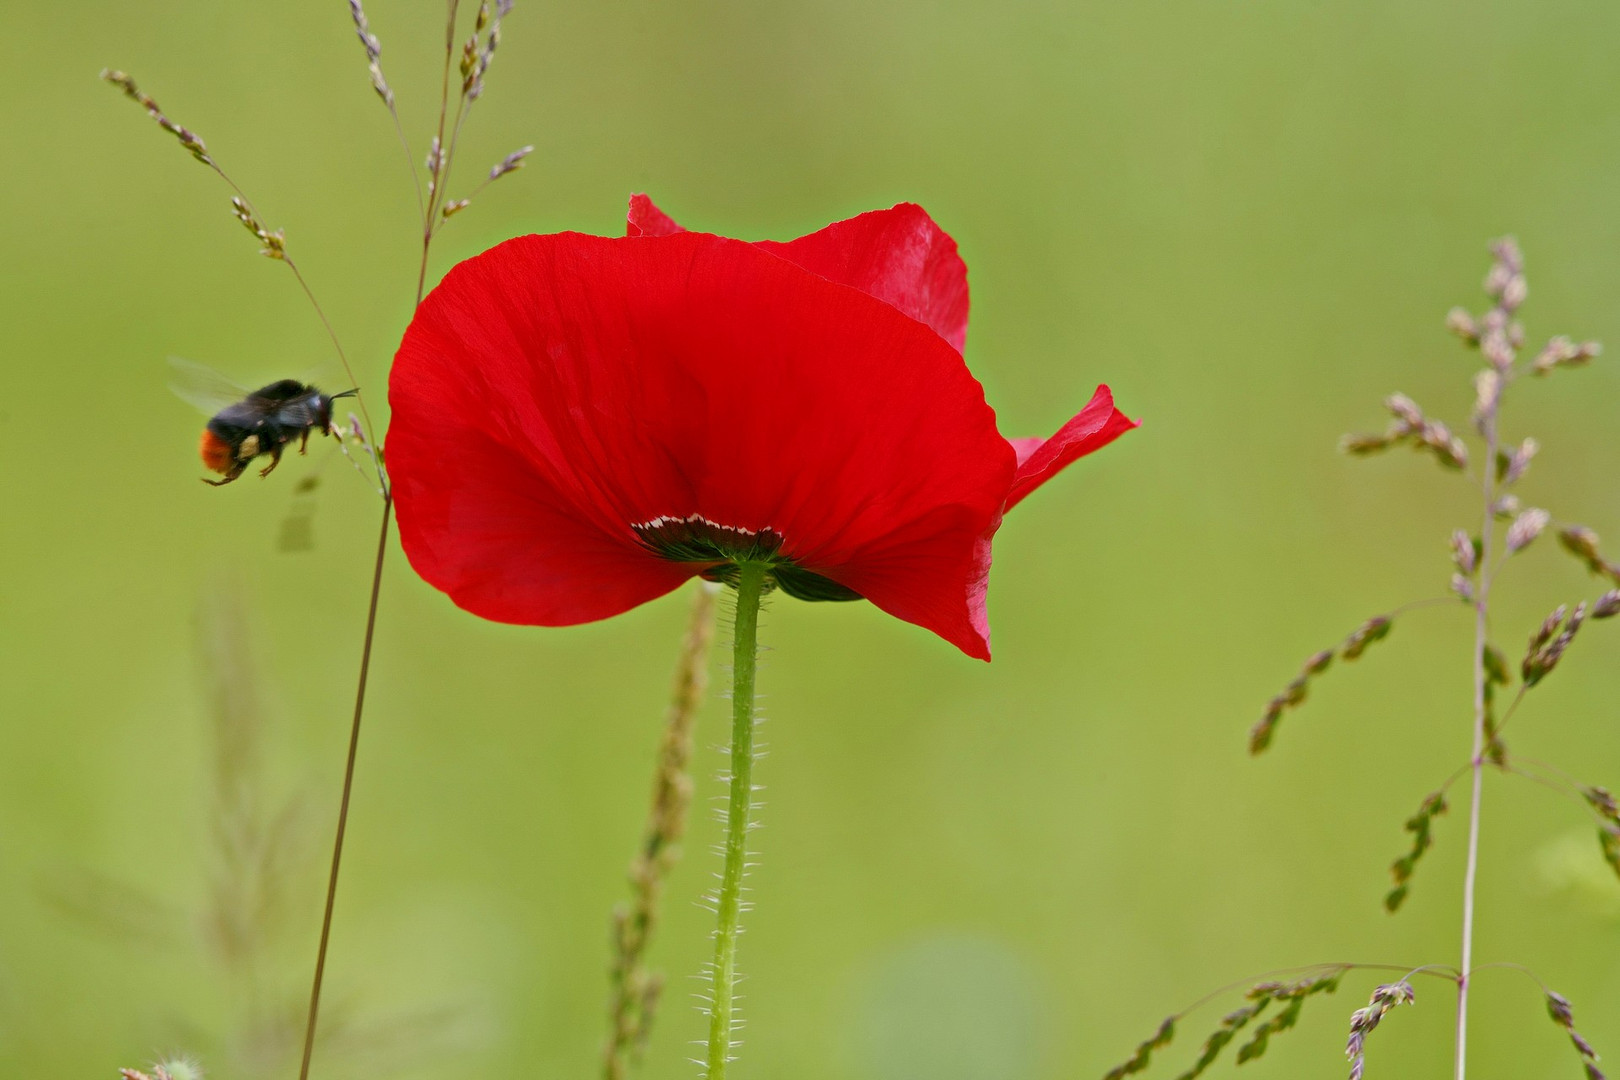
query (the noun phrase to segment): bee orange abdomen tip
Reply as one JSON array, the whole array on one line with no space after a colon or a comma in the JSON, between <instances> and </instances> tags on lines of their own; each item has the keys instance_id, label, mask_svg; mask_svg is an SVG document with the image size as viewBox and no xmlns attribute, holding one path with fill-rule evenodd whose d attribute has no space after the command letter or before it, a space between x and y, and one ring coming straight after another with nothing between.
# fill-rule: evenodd
<instances>
[{"instance_id":1,"label":"bee orange abdomen tip","mask_svg":"<svg viewBox=\"0 0 1620 1080\"><path fill-rule=\"evenodd\" d=\"M215 473L224 474L230 471L232 464L232 450L228 442L211 430L205 428L199 441L199 453L202 461L206 468Z\"/></svg>"}]
</instances>

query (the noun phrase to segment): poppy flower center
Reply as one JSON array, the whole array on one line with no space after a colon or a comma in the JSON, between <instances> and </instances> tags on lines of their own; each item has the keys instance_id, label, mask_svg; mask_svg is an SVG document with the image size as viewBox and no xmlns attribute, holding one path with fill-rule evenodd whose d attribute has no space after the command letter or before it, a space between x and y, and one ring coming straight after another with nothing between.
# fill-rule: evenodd
<instances>
[{"instance_id":1,"label":"poppy flower center","mask_svg":"<svg viewBox=\"0 0 1620 1080\"><path fill-rule=\"evenodd\" d=\"M632 525L631 529L645 546L663 558L681 562L748 561L773 563L785 538L773 529L749 530L714 522L697 513L686 517L660 516L646 522Z\"/></svg>"},{"instance_id":2,"label":"poppy flower center","mask_svg":"<svg viewBox=\"0 0 1620 1080\"><path fill-rule=\"evenodd\" d=\"M767 581L797 599L846 601L863 599L856 591L799 565L794 559L779 554L786 538L772 528L753 530L717 523L697 513L685 517L661 516L630 526L639 541L654 554L675 562L713 563L700 573L707 580L735 584L741 563L762 563L771 569Z\"/></svg>"}]
</instances>

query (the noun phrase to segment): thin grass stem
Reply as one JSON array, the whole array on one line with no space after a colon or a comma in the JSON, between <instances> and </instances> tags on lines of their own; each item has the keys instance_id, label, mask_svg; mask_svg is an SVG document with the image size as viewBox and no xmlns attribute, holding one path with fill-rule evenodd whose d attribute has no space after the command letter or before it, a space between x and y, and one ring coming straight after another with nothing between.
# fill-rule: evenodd
<instances>
[{"instance_id":1,"label":"thin grass stem","mask_svg":"<svg viewBox=\"0 0 1620 1080\"><path fill-rule=\"evenodd\" d=\"M387 550L392 507L391 495L384 495L382 517L373 571L370 596L336 832L304 1039L299 1080L308 1080L319 1013L320 1002L353 783L371 659L383 568Z\"/></svg>"},{"instance_id":2,"label":"thin grass stem","mask_svg":"<svg viewBox=\"0 0 1620 1080\"><path fill-rule=\"evenodd\" d=\"M439 163L428 178L429 197L423 221L422 250L416 292L418 305L424 293L429 251L435 230L434 226L438 203L443 197L444 136L448 109L451 68L455 49L455 28L460 0L447 0L447 14L444 63L442 77L440 106L435 141L438 151Z\"/></svg>"},{"instance_id":3,"label":"thin grass stem","mask_svg":"<svg viewBox=\"0 0 1620 1080\"><path fill-rule=\"evenodd\" d=\"M1470 980L1473 947L1483 782L1487 736L1487 691L1486 652L1489 647L1489 596L1495 573L1482 574L1475 602L1475 638L1473 656L1474 725L1470 760L1472 780L1467 851L1462 907L1462 923L1455 1044L1455 1080L1465 1080ZM1497 414L1499 397L1480 418L1488 447L1481 473L1482 513L1480 566L1491 567L1495 513L1495 464L1498 446Z\"/></svg>"}]
</instances>

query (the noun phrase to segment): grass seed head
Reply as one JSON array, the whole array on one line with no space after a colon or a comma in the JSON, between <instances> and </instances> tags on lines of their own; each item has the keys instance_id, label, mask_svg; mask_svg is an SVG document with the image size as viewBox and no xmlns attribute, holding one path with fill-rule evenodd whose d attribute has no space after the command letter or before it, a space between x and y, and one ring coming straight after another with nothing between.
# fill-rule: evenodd
<instances>
[{"instance_id":1,"label":"grass seed head","mask_svg":"<svg viewBox=\"0 0 1620 1080\"><path fill-rule=\"evenodd\" d=\"M1606 619L1620 613L1620 589L1611 589L1600 596L1592 605L1590 612L1591 617L1595 619Z\"/></svg>"},{"instance_id":2,"label":"grass seed head","mask_svg":"<svg viewBox=\"0 0 1620 1080\"><path fill-rule=\"evenodd\" d=\"M154 99L140 91L133 78L123 71L112 69L103 69L100 75L102 79L119 88L127 97L141 105L152 119L164 130L175 136L182 146L198 161L211 167L216 167L202 139L192 131L176 123L166 116Z\"/></svg>"},{"instance_id":3,"label":"grass seed head","mask_svg":"<svg viewBox=\"0 0 1620 1080\"><path fill-rule=\"evenodd\" d=\"M1423 427L1425 418L1421 409L1410 397L1398 392L1388 396L1385 400L1384 405L1396 419L1414 429Z\"/></svg>"},{"instance_id":4,"label":"grass seed head","mask_svg":"<svg viewBox=\"0 0 1620 1080\"><path fill-rule=\"evenodd\" d=\"M1591 1044L1575 1029L1572 1006L1568 999L1553 991L1546 990L1546 1005L1549 1016L1555 1024L1564 1030L1582 1061L1588 1080L1604 1080L1604 1075L1597 1065L1599 1057Z\"/></svg>"},{"instance_id":5,"label":"grass seed head","mask_svg":"<svg viewBox=\"0 0 1620 1080\"><path fill-rule=\"evenodd\" d=\"M520 148L512 152L491 168L488 177L488 182L492 182L523 167L524 159L535 149L531 144Z\"/></svg>"},{"instance_id":6,"label":"grass seed head","mask_svg":"<svg viewBox=\"0 0 1620 1080\"><path fill-rule=\"evenodd\" d=\"M1446 328L1470 345L1477 345L1479 341L1480 328L1474 317L1465 309L1461 307L1454 307L1448 314L1445 321Z\"/></svg>"},{"instance_id":7,"label":"grass seed head","mask_svg":"<svg viewBox=\"0 0 1620 1080\"><path fill-rule=\"evenodd\" d=\"M1532 362L1531 371L1534 375L1543 376L1560 367L1577 367L1585 365L1602 353L1601 343L1594 341L1576 343L1566 335L1559 335L1549 340Z\"/></svg>"},{"instance_id":8,"label":"grass seed head","mask_svg":"<svg viewBox=\"0 0 1620 1080\"><path fill-rule=\"evenodd\" d=\"M1513 522L1507 531L1506 542L1509 553L1515 553L1522 550L1534 541L1542 533L1552 517L1545 509L1531 508L1522 512Z\"/></svg>"},{"instance_id":9,"label":"grass seed head","mask_svg":"<svg viewBox=\"0 0 1620 1080\"><path fill-rule=\"evenodd\" d=\"M1464 531L1459 529L1453 532L1450 539L1453 562L1458 572L1467 576L1472 576L1476 568L1477 552L1473 539Z\"/></svg>"}]
</instances>

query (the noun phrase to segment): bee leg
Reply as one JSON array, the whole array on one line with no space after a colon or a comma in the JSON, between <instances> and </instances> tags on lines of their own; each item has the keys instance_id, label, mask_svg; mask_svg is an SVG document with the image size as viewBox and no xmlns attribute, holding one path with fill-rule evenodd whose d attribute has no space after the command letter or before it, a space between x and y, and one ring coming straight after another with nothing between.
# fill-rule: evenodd
<instances>
[{"instance_id":1,"label":"bee leg","mask_svg":"<svg viewBox=\"0 0 1620 1080\"><path fill-rule=\"evenodd\" d=\"M238 462L227 472L222 480L213 480L205 477L201 478L203 482L212 486L223 486L232 482L238 478L245 469L245 463Z\"/></svg>"},{"instance_id":2,"label":"bee leg","mask_svg":"<svg viewBox=\"0 0 1620 1080\"><path fill-rule=\"evenodd\" d=\"M299 451L300 455L307 455L307 445L310 429L306 427L301 433Z\"/></svg>"},{"instance_id":3,"label":"bee leg","mask_svg":"<svg viewBox=\"0 0 1620 1080\"><path fill-rule=\"evenodd\" d=\"M260 470L259 475L263 478L267 477L276 467L279 463L283 450L283 444L277 443L270 451L271 457L271 461L264 469Z\"/></svg>"}]
</instances>

